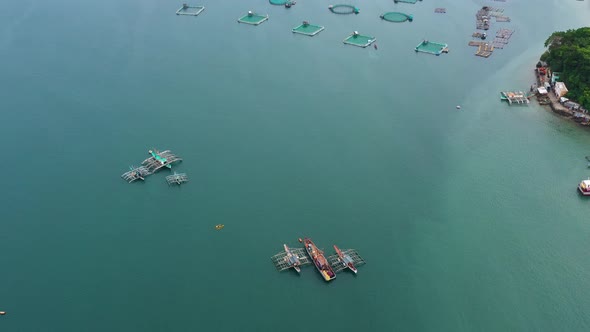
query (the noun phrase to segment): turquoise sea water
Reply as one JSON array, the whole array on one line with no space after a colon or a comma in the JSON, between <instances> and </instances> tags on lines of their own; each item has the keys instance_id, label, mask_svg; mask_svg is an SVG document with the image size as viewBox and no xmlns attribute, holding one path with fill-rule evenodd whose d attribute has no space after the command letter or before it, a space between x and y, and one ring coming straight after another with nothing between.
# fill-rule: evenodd
<instances>
[{"instance_id":1,"label":"turquoise sea water","mask_svg":"<svg viewBox=\"0 0 590 332\"><path fill-rule=\"evenodd\" d=\"M511 1L426 1L411 5L382 0L358 4L360 15L335 15L326 10L330 2L301 0L289 10L262 0L223 2L204 0L205 10L198 18L173 15L181 3L160 0L79 2L73 1L5 0L0 3L0 82L3 189L0 193L0 311L0 331L393 331L582 331L590 329L589 203L575 192L578 181L590 175L586 166L589 132L534 105L512 108L498 101L499 90L528 88L533 80L532 69L550 32L588 25L588 1ZM356 276L344 272L327 285L312 267L277 274L268 257L307 235L328 252L333 245L357 249L368 262ZM474 56L475 49L466 45L474 31L474 14L482 5L503 6L512 23L493 23L491 31L504 27L516 30L509 45L485 60ZM166 170L131 186L118 177L132 164L138 164L152 147L173 150L185 159L175 170L187 172L192 182L179 188L165 185ZM378 50L344 46L341 41L354 30L377 37ZM449 44L450 53L438 56L414 53L414 47L424 38ZM327 28L313 39L289 32L304 19ZM256 28L235 22L249 10L271 15L269 20ZM389 10L413 14L414 22L397 24L381 21L379 15ZM434 14L434 7L447 7L447 14ZM213 230L218 223L226 224L222 231Z\"/></svg>"}]
</instances>

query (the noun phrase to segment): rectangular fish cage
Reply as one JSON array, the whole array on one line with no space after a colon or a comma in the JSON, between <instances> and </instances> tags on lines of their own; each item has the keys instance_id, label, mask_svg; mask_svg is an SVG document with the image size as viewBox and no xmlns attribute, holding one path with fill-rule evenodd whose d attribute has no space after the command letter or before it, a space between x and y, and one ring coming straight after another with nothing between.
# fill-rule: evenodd
<instances>
[{"instance_id":1,"label":"rectangular fish cage","mask_svg":"<svg viewBox=\"0 0 590 332\"><path fill-rule=\"evenodd\" d=\"M355 32L343 40L344 44L346 44L365 48L369 46L376 41L376 38L371 36L361 35Z\"/></svg>"},{"instance_id":2,"label":"rectangular fish cage","mask_svg":"<svg viewBox=\"0 0 590 332\"><path fill-rule=\"evenodd\" d=\"M245 15L238 19L238 22L253 25L258 25L268 20L269 16L268 15L264 16L250 12L249 13Z\"/></svg>"},{"instance_id":3,"label":"rectangular fish cage","mask_svg":"<svg viewBox=\"0 0 590 332\"><path fill-rule=\"evenodd\" d=\"M176 15L181 15L196 16L200 14L205 8L204 6L191 6L186 4L182 4L184 5L176 11Z\"/></svg>"},{"instance_id":4,"label":"rectangular fish cage","mask_svg":"<svg viewBox=\"0 0 590 332\"><path fill-rule=\"evenodd\" d=\"M309 36L314 36L320 32L324 30L324 27L307 23L304 23L292 29L292 32Z\"/></svg>"},{"instance_id":5,"label":"rectangular fish cage","mask_svg":"<svg viewBox=\"0 0 590 332\"><path fill-rule=\"evenodd\" d=\"M415 47L415 51L418 52L428 53L430 54L439 55L444 52L448 51L448 45L443 43L433 42L425 40Z\"/></svg>"}]
</instances>

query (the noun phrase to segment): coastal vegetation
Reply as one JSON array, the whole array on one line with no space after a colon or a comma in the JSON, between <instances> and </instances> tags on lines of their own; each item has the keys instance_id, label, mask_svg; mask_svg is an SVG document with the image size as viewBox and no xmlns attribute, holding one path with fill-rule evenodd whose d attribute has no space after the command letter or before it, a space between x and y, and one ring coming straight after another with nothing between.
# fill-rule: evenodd
<instances>
[{"instance_id":1,"label":"coastal vegetation","mask_svg":"<svg viewBox=\"0 0 590 332\"><path fill-rule=\"evenodd\" d=\"M541 60L547 62L553 72L561 72L560 80L564 82L567 86L569 91L567 97L577 101L585 107L590 109L590 27L555 32L546 40L545 45L548 49L541 57Z\"/></svg>"}]
</instances>

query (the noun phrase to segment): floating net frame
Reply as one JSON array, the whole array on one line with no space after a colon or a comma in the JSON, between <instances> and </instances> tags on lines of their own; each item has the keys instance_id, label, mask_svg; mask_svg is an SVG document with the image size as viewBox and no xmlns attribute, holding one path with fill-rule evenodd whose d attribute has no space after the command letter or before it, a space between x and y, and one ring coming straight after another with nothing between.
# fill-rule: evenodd
<instances>
[{"instance_id":1,"label":"floating net frame","mask_svg":"<svg viewBox=\"0 0 590 332\"><path fill-rule=\"evenodd\" d=\"M344 15L347 14L358 14L360 11L356 6L344 4L339 4L335 5L330 5L328 8L332 13Z\"/></svg>"},{"instance_id":2,"label":"floating net frame","mask_svg":"<svg viewBox=\"0 0 590 332\"><path fill-rule=\"evenodd\" d=\"M399 23L407 21L413 22L413 16L411 15L399 12L388 12L386 13L381 15L380 18L387 21Z\"/></svg>"},{"instance_id":3,"label":"floating net frame","mask_svg":"<svg viewBox=\"0 0 590 332\"><path fill-rule=\"evenodd\" d=\"M421 52L430 54L437 55L437 56L444 52L448 52L448 45L443 43L433 42L425 40L415 47L415 51L417 52Z\"/></svg>"},{"instance_id":4,"label":"floating net frame","mask_svg":"<svg viewBox=\"0 0 590 332\"><path fill-rule=\"evenodd\" d=\"M238 19L238 23L241 23L253 25L258 25L268 20L269 16L267 14L266 16L257 14L252 12L250 12L243 16Z\"/></svg>"},{"instance_id":5,"label":"floating net frame","mask_svg":"<svg viewBox=\"0 0 590 332\"><path fill-rule=\"evenodd\" d=\"M376 38L371 36L363 35L359 34L355 32L344 39L342 43L346 44L360 47L365 48L369 46L376 41Z\"/></svg>"},{"instance_id":6,"label":"floating net frame","mask_svg":"<svg viewBox=\"0 0 590 332\"><path fill-rule=\"evenodd\" d=\"M199 16L198 15L206 8L203 6L191 6L186 4L182 4L184 5L176 11L176 15Z\"/></svg>"},{"instance_id":7,"label":"floating net frame","mask_svg":"<svg viewBox=\"0 0 590 332\"><path fill-rule=\"evenodd\" d=\"M325 29L323 28L325 27L321 26L315 25L305 22L300 25L292 29L292 32L309 36L314 36Z\"/></svg>"},{"instance_id":8,"label":"floating net frame","mask_svg":"<svg viewBox=\"0 0 590 332\"><path fill-rule=\"evenodd\" d=\"M446 8L435 8L434 12L437 13L446 13Z\"/></svg>"},{"instance_id":9,"label":"floating net frame","mask_svg":"<svg viewBox=\"0 0 590 332\"><path fill-rule=\"evenodd\" d=\"M404 3L415 4L418 0L398 0L394 0L394 3L398 3L399 2ZM421 0L419 0L419 1L423 1Z\"/></svg>"}]
</instances>

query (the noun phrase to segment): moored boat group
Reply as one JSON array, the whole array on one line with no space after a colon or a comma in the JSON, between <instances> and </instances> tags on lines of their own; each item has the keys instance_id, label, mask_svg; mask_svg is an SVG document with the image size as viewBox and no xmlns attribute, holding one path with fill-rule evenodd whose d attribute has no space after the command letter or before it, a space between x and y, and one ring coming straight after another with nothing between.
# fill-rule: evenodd
<instances>
[{"instance_id":1,"label":"moored boat group","mask_svg":"<svg viewBox=\"0 0 590 332\"><path fill-rule=\"evenodd\" d=\"M330 281L336 279L336 272L348 269L356 274L358 271L355 265L360 265L365 263L363 259L352 249L348 249L342 250L335 245L333 246L337 254L326 257L323 251L317 247L310 238L298 239L304 246L305 251L299 248L295 249L290 248L284 243L284 251L272 257L279 271L287 270L292 268L300 274L301 266L309 263L314 265L325 281Z\"/></svg>"}]
</instances>

